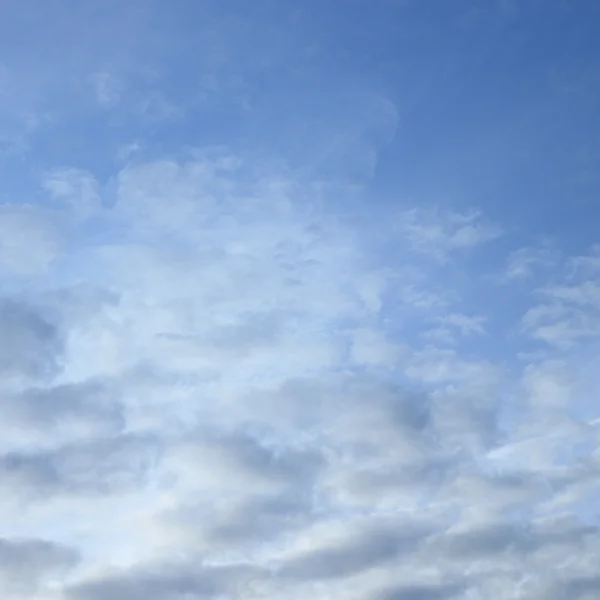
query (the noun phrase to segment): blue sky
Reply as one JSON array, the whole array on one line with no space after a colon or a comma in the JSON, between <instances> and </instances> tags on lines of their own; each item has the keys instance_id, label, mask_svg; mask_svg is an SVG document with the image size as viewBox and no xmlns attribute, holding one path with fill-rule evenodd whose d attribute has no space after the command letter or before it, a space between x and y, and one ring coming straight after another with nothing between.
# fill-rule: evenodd
<instances>
[{"instance_id":1,"label":"blue sky","mask_svg":"<svg viewBox=\"0 0 600 600\"><path fill-rule=\"evenodd\" d=\"M327 0L323 2L103 0L3 3L0 18L0 595L8 600L183 600L217 598L384 600L590 600L600 593L596 564L599 553L600 411L597 402L600 324L599 147L600 47L596 33L600 7L593 1L489 0Z\"/></svg>"}]
</instances>

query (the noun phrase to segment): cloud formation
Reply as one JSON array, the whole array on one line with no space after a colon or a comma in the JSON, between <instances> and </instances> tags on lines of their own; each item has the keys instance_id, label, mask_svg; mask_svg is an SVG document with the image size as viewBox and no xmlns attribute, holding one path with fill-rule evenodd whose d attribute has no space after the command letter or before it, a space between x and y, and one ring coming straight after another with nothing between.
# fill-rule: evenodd
<instances>
[{"instance_id":1,"label":"cloud formation","mask_svg":"<svg viewBox=\"0 0 600 600\"><path fill-rule=\"evenodd\" d=\"M307 205L312 183L255 172L246 161L219 152L182 161L150 162L124 167L117 177L115 205L102 203L63 230L79 244L48 264L57 285L36 291L29 306L13 298L3 300L3 339L10 340L2 359L5 417L1 464L2 513L15 520L12 535L50 534L39 552L53 565L70 567L61 584L40 570L38 593L73 599L216 597L222 593L237 597L339 593L348 598L461 598L470 591L509 595L527 587L542 595L550 561L577 553L594 555L598 529L583 518L585 503L595 497L596 460L577 448L584 442L595 448L598 433L592 421L570 416L579 379L575 365L558 356L526 365L519 374L480 356L468 358L459 339L482 336L485 317L467 317L450 307L437 318L438 326L461 334L450 349L401 339L386 329L386 291L397 285L394 276L381 277L381 257L322 205ZM25 551L7 541L3 560L13 595L34 593L13 567ZM594 582L583 558L571 578L553 565L564 586L583 598ZM543 295L587 311L593 298L558 282ZM63 186L55 181L50 192L85 202L90 186ZM50 551L56 544L78 549L79 562ZM437 253L452 252L451 234L436 238ZM451 214L438 230L451 232L456 221ZM411 234L405 234L416 258L422 251ZM438 270L438 253L422 268ZM25 506L29 523L16 517ZM584 282L575 289L593 289Z\"/></svg>"},{"instance_id":2,"label":"cloud formation","mask_svg":"<svg viewBox=\"0 0 600 600\"><path fill-rule=\"evenodd\" d=\"M440 82L459 75L462 55L449 53L444 67L431 63L422 41L459 26L469 44L482 44L466 21L482 26L507 7L446 17L387 2L357 20L333 3L317 11L263 2L252 8L181 2L168 14L155 2L135 2L119 17L113 2L77 6L68 0L55 0L38 16L10 7L15 29L33 20L43 33L31 49L11 37L0 116L18 133L1 159L10 169L0 209L0 596L9 600L187 600L202 598L389 600L586 599L598 596L600 420L596 404L600 291L598 240L573 241L527 229L517 215L466 192L456 204L435 196L434 163L454 134L447 114L439 138L424 126L420 109L382 82L386 77L419 91L431 120L443 109L460 116L459 100L434 101ZM410 26L403 34L421 59L402 68L379 57L396 55L382 41L403 39L388 24L401 16ZM477 189L481 143L467 151L455 144L446 162ZM501 137L474 108L462 140ZM370 68L340 51L363 30ZM426 180L419 180L417 157L424 142L434 150ZM39 127L22 129L25 112L33 112ZM401 180L388 167L396 158L404 170ZM528 8L511 12L511 23L520 23ZM81 52L67 48L66 32Z\"/></svg>"}]
</instances>

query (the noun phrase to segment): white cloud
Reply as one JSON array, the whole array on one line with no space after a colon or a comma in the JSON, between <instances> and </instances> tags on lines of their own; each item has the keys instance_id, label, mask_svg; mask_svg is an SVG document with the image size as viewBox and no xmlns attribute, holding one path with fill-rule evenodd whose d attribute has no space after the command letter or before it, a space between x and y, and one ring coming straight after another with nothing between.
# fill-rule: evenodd
<instances>
[{"instance_id":1,"label":"white cloud","mask_svg":"<svg viewBox=\"0 0 600 600\"><path fill-rule=\"evenodd\" d=\"M0 208L0 269L11 274L28 276L46 271L51 263L59 254L63 240L56 221L52 214L32 206L22 205L2 204Z\"/></svg>"},{"instance_id":2,"label":"white cloud","mask_svg":"<svg viewBox=\"0 0 600 600\"><path fill-rule=\"evenodd\" d=\"M433 208L413 208L400 213L395 222L396 230L406 238L411 247L417 251L442 261L449 260L451 256L457 252L468 250L495 239L503 233L500 228L487 222L478 211L458 212Z\"/></svg>"},{"instance_id":3,"label":"white cloud","mask_svg":"<svg viewBox=\"0 0 600 600\"><path fill-rule=\"evenodd\" d=\"M523 318L523 328L536 338L558 347L569 347L582 340L594 340L600 333L600 282L595 267L596 248L592 248L591 253L586 256L580 256L566 262L566 269L562 269L562 277L550 284L538 289L542 301L528 310Z\"/></svg>"},{"instance_id":4,"label":"white cloud","mask_svg":"<svg viewBox=\"0 0 600 600\"><path fill-rule=\"evenodd\" d=\"M461 314L451 314L439 319L442 324L447 326L454 327L460 331L463 335L478 334L483 334L485 331L483 324L486 321L485 317L477 316L469 316Z\"/></svg>"},{"instance_id":5,"label":"white cloud","mask_svg":"<svg viewBox=\"0 0 600 600\"><path fill-rule=\"evenodd\" d=\"M596 244L591 247L589 254L575 257L570 262L574 277L582 272L581 271L594 274L600 269L600 245Z\"/></svg>"},{"instance_id":6,"label":"white cloud","mask_svg":"<svg viewBox=\"0 0 600 600\"><path fill-rule=\"evenodd\" d=\"M77 169L68 168L54 170L47 174L43 181L43 186L57 203L66 205L70 213L80 218L87 218L99 210L101 201L100 196L100 186L91 173Z\"/></svg>"},{"instance_id":7,"label":"white cloud","mask_svg":"<svg viewBox=\"0 0 600 600\"><path fill-rule=\"evenodd\" d=\"M437 327L427 330L423 333L423 337L435 343L454 345L458 342L457 337L461 337L477 335L483 335L486 333L484 325L486 318L479 316L469 316L458 313L452 313L444 316L437 317L436 320L440 325Z\"/></svg>"},{"instance_id":8,"label":"white cloud","mask_svg":"<svg viewBox=\"0 0 600 600\"><path fill-rule=\"evenodd\" d=\"M521 248L509 254L505 272L503 276L503 282L509 282L518 279L526 279L530 278L538 271L542 269L548 269L554 266L558 263L558 257L556 251L549 242L544 242L535 246Z\"/></svg>"}]
</instances>

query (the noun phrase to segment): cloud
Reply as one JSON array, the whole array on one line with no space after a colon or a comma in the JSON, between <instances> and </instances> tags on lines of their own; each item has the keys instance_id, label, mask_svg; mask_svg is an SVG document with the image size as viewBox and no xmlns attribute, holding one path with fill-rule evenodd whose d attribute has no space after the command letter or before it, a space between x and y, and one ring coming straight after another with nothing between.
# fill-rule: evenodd
<instances>
[{"instance_id":1,"label":"cloud","mask_svg":"<svg viewBox=\"0 0 600 600\"><path fill-rule=\"evenodd\" d=\"M451 314L447 316L440 318L440 322L444 325L448 326L455 327L464 335L477 334L483 334L485 331L483 325L486 317L470 316L459 314Z\"/></svg>"},{"instance_id":2,"label":"cloud","mask_svg":"<svg viewBox=\"0 0 600 600\"><path fill-rule=\"evenodd\" d=\"M33 206L4 204L0 206L0 270L10 274L30 276L47 270L54 259L59 255L63 241L57 222L52 214Z\"/></svg>"},{"instance_id":3,"label":"cloud","mask_svg":"<svg viewBox=\"0 0 600 600\"><path fill-rule=\"evenodd\" d=\"M286 493L257 495L228 505L218 515L207 529L206 538L209 547L216 549L222 549L251 544L257 545L272 542L284 535L299 531L312 521L311 512L311 503L309 494L292 490ZM190 513L183 510L181 523L181 527L190 527L185 519Z\"/></svg>"},{"instance_id":4,"label":"cloud","mask_svg":"<svg viewBox=\"0 0 600 600\"><path fill-rule=\"evenodd\" d=\"M454 313L443 316L437 317L436 320L440 325L424 332L423 335L426 339L431 340L435 343L454 345L457 343L457 336L464 336L483 335L486 333L484 325L486 318L479 316L469 316L457 313Z\"/></svg>"},{"instance_id":5,"label":"cloud","mask_svg":"<svg viewBox=\"0 0 600 600\"><path fill-rule=\"evenodd\" d=\"M541 269L548 269L557 264L558 260L556 251L547 241L536 246L530 247L524 247L510 253L507 260L506 270L503 277L504 282L513 281L519 279L526 279L532 277L535 273Z\"/></svg>"},{"instance_id":6,"label":"cloud","mask_svg":"<svg viewBox=\"0 0 600 600\"><path fill-rule=\"evenodd\" d=\"M450 583L450 584L438 586L422 585L418 584L414 585L398 586L385 591L378 597L382 600L448 600L459 595L463 590L462 586Z\"/></svg>"},{"instance_id":7,"label":"cloud","mask_svg":"<svg viewBox=\"0 0 600 600\"><path fill-rule=\"evenodd\" d=\"M51 387L29 387L22 391L5 392L4 401L3 444L24 448L31 444L44 445L67 439L83 439L98 435L116 433L124 426L124 417L121 405L116 398L116 390L101 381L87 381L82 383L58 385Z\"/></svg>"},{"instance_id":8,"label":"cloud","mask_svg":"<svg viewBox=\"0 0 600 600\"><path fill-rule=\"evenodd\" d=\"M410 246L415 250L443 262L449 260L451 256L457 252L463 252L498 238L503 233L500 228L487 222L478 211L459 212L434 208L413 208L400 213L395 223L395 227L399 234L405 237Z\"/></svg>"},{"instance_id":9,"label":"cloud","mask_svg":"<svg viewBox=\"0 0 600 600\"><path fill-rule=\"evenodd\" d=\"M412 550L421 540L423 535L423 531L396 533L373 530L365 532L362 536L355 539L344 540L343 544L326 548L313 548L308 552L286 562L278 570L279 577L312 581L320 579L337 578L356 574L363 570L368 569L383 562L387 562Z\"/></svg>"},{"instance_id":10,"label":"cloud","mask_svg":"<svg viewBox=\"0 0 600 600\"><path fill-rule=\"evenodd\" d=\"M198 460L194 456L190 462L202 464L207 462L201 458L205 456L222 463L219 470L219 482L226 483L226 470L231 469L231 483L236 487L241 477L247 477L259 485L263 482L269 486L285 486L288 482L309 477L314 468L318 465L318 456L314 456L309 453L280 451L276 453L268 448L263 446L256 440L238 433L234 434L221 433L213 440L211 435L204 439L197 436L188 448L182 448L185 457L188 451L194 455L199 453ZM177 453L179 449L176 445L174 449Z\"/></svg>"},{"instance_id":11,"label":"cloud","mask_svg":"<svg viewBox=\"0 0 600 600\"><path fill-rule=\"evenodd\" d=\"M83 600L143 600L174 600L187 596L217 597L221 594L235 592L242 588L255 571L252 567L243 565L219 567L204 566L200 564L183 567L175 567L150 565L145 569L141 568L114 574L109 574L105 577L72 586L65 594L64 599Z\"/></svg>"},{"instance_id":12,"label":"cloud","mask_svg":"<svg viewBox=\"0 0 600 600\"><path fill-rule=\"evenodd\" d=\"M7 202L0 207L0 518L0 587L9 600L188 600L198 598L438 600L588 598L597 590L600 413L597 408L598 248L594 240L547 239L527 223L518 248L504 232L520 227L518 211L490 204L476 165L458 152L476 134L458 118L462 142L456 145L437 112L459 116L455 97L438 112L437 84L403 72L440 73L432 49L388 63L388 23L405 23L392 39L415 48L433 32L439 43L446 18L382 2L368 15L322 7L316 12L286 6L230 7L184 2L166 11L157 3L132 3L116 18L117 3L56 1L29 17L16 4L10 10L35 40L14 37L1 78L0 123L27 151L7 159ZM439 207L437 194L448 182L427 149L427 170L417 156L425 145L444 163L444 146L452 145L452 181L461 181L462 207L482 197L481 208ZM401 88L427 90L421 105L407 105ZM453 89L463 97L478 97L457 74ZM462 64L464 56L449 52L447 66ZM60 143L71 135L80 139L79 149ZM385 85L391 68L399 87ZM409 195L437 200L411 204Z\"/></svg>"},{"instance_id":13,"label":"cloud","mask_svg":"<svg viewBox=\"0 0 600 600\"><path fill-rule=\"evenodd\" d=\"M3 341L0 352L0 371L4 382L31 378L43 380L46 376L50 376L58 370L59 366L58 360L63 349L62 333L57 325L53 323L36 309L14 299L1 299L0 324L0 335Z\"/></svg>"},{"instance_id":14,"label":"cloud","mask_svg":"<svg viewBox=\"0 0 600 600\"><path fill-rule=\"evenodd\" d=\"M581 340L592 339L598 336L600 323L598 313L600 309L600 287L595 266L596 249L592 248L589 254L576 257L566 262L561 270L561 278L540 288L539 293L542 301L528 310L523 317L523 328L536 338L549 344L561 347L571 346Z\"/></svg>"},{"instance_id":15,"label":"cloud","mask_svg":"<svg viewBox=\"0 0 600 600\"><path fill-rule=\"evenodd\" d=\"M457 349L411 348L390 338L376 326L391 279L372 274L348 231L334 225L327 213L303 212L304 192L293 181L253 174L243 162L218 152L184 162L164 161L126 166L118 178L115 208L102 208L93 179L77 171L56 171L46 183L55 198L69 200L62 210L77 211L76 201L92 197L106 231L81 249L96 285L73 283L42 297L61 329L17 304L4 326L24 353L7 355L4 369L20 376L21 384L6 396L10 428L1 462L5 511L24 505L44 524L43 501L57 508L80 503L76 524L104 497L124 508L143 501L146 508L133 522L144 531L137 541L112 538L132 567L111 574L106 552L96 552L97 568L65 587L66 598L144 597L173 598L186 594L240 593L233 566L190 571L186 561L211 556L229 565L256 556L239 573L253 572L251 587L271 593L357 578L386 597L459 595L462 589L449 566L450 583L408 583L387 588L369 583L372 570L393 568L403 558L422 561L432 551L456 564L511 553L525 560L542 546L510 516L512 511L549 503L548 489L521 476L486 477L470 474L477 455L510 446L499 429L496 400L504 378L500 368L486 360L467 360ZM483 242L487 235L452 237L474 218L453 218L433 236L437 250L447 252ZM534 408L561 384L550 379L556 368L530 367L524 381ZM439 325L465 335L482 333L484 318L440 309ZM556 501L576 484L532 461L531 467L551 479ZM417 511L431 501L420 527L384 516L388 510ZM60 258L65 275L75 272L82 253ZM385 380L398 367L407 379L402 384ZM411 231L405 237L417 254L422 249ZM459 506L463 516L451 529L451 515ZM331 515L348 514L331 529ZM109 230L126 232L107 242ZM75 530L64 529L64 540L73 538ZM575 502L588 492L574 491ZM263 569L275 568L275 579Z\"/></svg>"},{"instance_id":16,"label":"cloud","mask_svg":"<svg viewBox=\"0 0 600 600\"><path fill-rule=\"evenodd\" d=\"M147 473L155 460L156 449L153 441L124 435L110 438L97 437L88 442L77 442L61 445L50 450L28 451L11 451L0 456L0 463L2 499L9 502L14 498L20 503L46 501L54 496L75 495L101 495L118 493L144 484Z\"/></svg>"},{"instance_id":17,"label":"cloud","mask_svg":"<svg viewBox=\"0 0 600 600\"><path fill-rule=\"evenodd\" d=\"M43 589L54 580L62 577L77 565L81 557L75 549L62 546L48 541L35 539L12 539L0 538L0 579L3 589L3 594L7 594L7 598L32 597L39 591Z\"/></svg>"},{"instance_id":18,"label":"cloud","mask_svg":"<svg viewBox=\"0 0 600 600\"><path fill-rule=\"evenodd\" d=\"M104 109L112 108L118 104L121 99L123 83L113 75L107 72L97 72L89 75L89 81L93 88L98 104Z\"/></svg>"},{"instance_id":19,"label":"cloud","mask_svg":"<svg viewBox=\"0 0 600 600\"><path fill-rule=\"evenodd\" d=\"M539 574L569 546L591 543L598 533L577 519L555 528L546 521L558 512L581 507L595 495L595 464L574 452L566 465L557 462L557 450L574 447L583 430L589 443L595 439L590 426L569 421L574 376L559 358L529 364L518 373L484 355L465 353L462 340L483 338L490 316L461 309L460 288L431 315L406 303L395 315L410 314L421 332L431 332L432 323L451 332L452 348L439 346L436 336L401 339L388 328L389 298L408 288L427 292L426 277L402 280L329 209L312 201L313 185L274 169L270 171L214 148L179 159L130 163L115 178L115 205L102 201L103 190L87 172L55 170L46 183L69 226L69 240L82 240L73 252L66 245L52 268L57 285L34 293L37 308L5 299L0 323L11 347L0 363L5 374L6 429L0 458L2 510L15 518L14 532L42 531L57 543L80 548L82 563L55 587L57 598L85 599L238 595L286 596L340 592L340 597L459 598L470 590L509 594L525 585L526 573ZM403 233L411 261L422 255L449 256L492 238L480 217L455 215ZM566 281L544 291L556 301L588 311L594 294L574 295ZM77 231L90 225L87 217L68 221L85 198L94 200L94 236L78 237ZM502 401L518 380L522 403L515 416ZM432 562L441 566L437 580L425 571ZM18 514L22 506L30 518L29 530ZM474 227L477 234L459 234L462 227ZM422 274L438 268L423 262Z\"/></svg>"},{"instance_id":20,"label":"cloud","mask_svg":"<svg viewBox=\"0 0 600 600\"><path fill-rule=\"evenodd\" d=\"M572 268L573 274L574 276L581 272L581 271L593 274L597 272L600 267L600 245L595 244L590 249L589 254L575 257L569 261Z\"/></svg>"},{"instance_id":21,"label":"cloud","mask_svg":"<svg viewBox=\"0 0 600 600\"><path fill-rule=\"evenodd\" d=\"M98 183L91 173L82 170L70 168L65 168L54 170L46 175L43 182L43 186L58 204L67 205L70 214L86 219L99 209L100 199L100 192Z\"/></svg>"}]
</instances>

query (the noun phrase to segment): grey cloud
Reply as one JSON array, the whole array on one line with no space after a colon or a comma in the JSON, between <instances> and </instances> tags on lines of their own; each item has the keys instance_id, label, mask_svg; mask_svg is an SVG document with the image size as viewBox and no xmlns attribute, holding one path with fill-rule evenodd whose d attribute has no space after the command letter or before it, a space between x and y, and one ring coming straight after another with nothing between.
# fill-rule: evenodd
<instances>
[{"instance_id":1,"label":"grey cloud","mask_svg":"<svg viewBox=\"0 0 600 600\"><path fill-rule=\"evenodd\" d=\"M264 428L275 429L280 437L289 430L292 437L300 435L320 447L326 460L322 470L317 471L317 486L354 503L358 502L373 507L376 502L395 494L401 495L409 489L412 497L434 490L442 484L454 466L455 459L447 456L448 450L443 448L443 441L436 438L427 394L413 392L401 386L384 383L369 373L357 375L346 375L290 380L280 387L265 394L253 393L244 398L243 415L252 422L260 419Z\"/></svg>"},{"instance_id":2,"label":"grey cloud","mask_svg":"<svg viewBox=\"0 0 600 600\"><path fill-rule=\"evenodd\" d=\"M360 497L375 499L380 498L390 493L398 493L405 497L412 492L417 496L442 490L456 465L451 460L433 456L427 457L413 463L405 464L400 469L395 461L384 461L380 464L362 466L357 464L355 469L348 473L344 480L348 491L356 494Z\"/></svg>"},{"instance_id":3,"label":"grey cloud","mask_svg":"<svg viewBox=\"0 0 600 600\"><path fill-rule=\"evenodd\" d=\"M322 579L343 578L386 563L404 554L414 552L427 535L428 530L416 527L408 527L403 531L392 531L374 528L348 540L345 544L340 544L307 552L299 557L285 562L277 572L281 577L287 579L308 581Z\"/></svg>"},{"instance_id":4,"label":"grey cloud","mask_svg":"<svg viewBox=\"0 0 600 600\"><path fill-rule=\"evenodd\" d=\"M533 522L531 526L532 534L537 541L540 548L552 546L562 546L581 547L587 538L593 538L600 542L600 527L586 524L572 515L567 516L563 515L558 517L551 517Z\"/></svg>"},{"instance_id":5,"label":"grey cloud","mask_svg":"<svg viewBox=\"0 0 600 600\"><path fill-rule=\"evenodd\" d=\"M77 586L70 590L66 597L81 600L179 600L186 597L212 597L218 594L219 590L214 586L213 582L193 574L177 575L153 575L136 576L132 575L86 583Z\"/></svg>"},{"instance_id":6,"label":"grey cloud","mask_svg":"<svg viewBox=\"0 0 600 600\"><path fill-rule=\"evenodd\" d=\"M429 398L424 394L417 394L397 385L383 383L368 376L351 381L349 395L356 403L369 403L370 406L375 405L388 413L387 417L393 425L400 428L421 431L428 425L430 419L429 408Z\"/></svg>"},{"instance_id":7,"label":"grey cloud","mask_svg":"<svg viewBox=\"0 0 600 600\"><path fill-rule=\"evenodd\" d=\"M314 477L315 471L323 464L319 453L308 451L296 451L291 449L279 450L270 449L261 444L257 440L245 435L234 435L220 438L216 445L221 449L232 459L240 464L243 469L256 475L272 479L290 482L309 482Z\"/></svg>"},{"instance_id":8,"label":"grey cloud","mask_svg":"<svg viewBox=\"0 0 600 600\"><path fill-rule=\"evenodd\" d=\"M7 299L0 299L0 377L42 377L54 373L59 367L58 361L63 349L61 334L57 326L50 322L34 309L23 303Z\"/></svg>"},{"instance_id":9,"label":"grey cloud","mask_svg":"<svg viewBox=\"0 0 600 600\"><path fill-rule=\"evenodd\" d=\"M238 353L246 353L258 346L276 343L283 333L285 321L289 319L289 315L282 314L276 311L256 312L243 315L243 318L239 324L215 328L210 337L210 343L217 347Z\"/></svg>"},{"instance_id":10,"label":"grey cloud","mask_svg":"<svg viewBox=\"0 0 600 600\"><path fill-rule=\"evenodd\" d=\"M198 432L181 440L181 447L192 467L202 470L224 469L224 477L226 472L246 477L253 480L269 482L275 485L294 486L310 486L323 461L318 452L307 450L282 449L270 448L251 435L237 431L219 435L214 432ZM173 447L178 448L174 442Z\"/></svg>"},{"instance_id":11,"label":"grey cloud","mask_svg":"<svg viewBox=\"0 0 600 600\"><path fill-rule=\"evenodd\" d=\"M277 429L277 431L296 436L300 432L318 436L322 442L330 442L334 445L354 445L386 453L395 451L398 444L417 443L433 444L434 440L429 436L432 419L428 394L415 393L400 386L383 382L369 373L351 374L331 374L325 375L287 379L277 387L265 391L258 389L243 393L239 407L244 419Z\"/></svg>"},{"instance_id":12,"label":"grey cloud","mask_svg":"<svg viewBox=\"0 0 600 600\"><path fill-rule=\"evenodd\" d=\"M67 494L113 494L143 484L148 473L157 458L158 449L155 440L129 435L120 436L70 444L48 451L10 452L0 457L0 488L5 496L22 498L33 501L46 500L49 496Z\"/></svg>"},{"instance_id":13,"label":"grey cloud","mask_svg":"<svg viewBox=\"0 0 600 600\"><path fill-rule=\"evenodd\" d=\"M32 205L4 203L0 205L0 273L8 273L18 277L25 276L43 275L60 253L63 241L57 214ZM2 153L2 137L0 133L0 153Z\"/></svg>"},{"instance_id":14,"label":"grey cloud","mask_svg":"<svg viewBox=\"0 0 600 600\"><path fill-rule=\"evenodd\" d=\"M45 304L61 315L62 322L68 327L78 323L87 323L92 318L107 308L117 309L119 305L120 295L115 291L88 282L82 283L78 283L44 293L42 297Z\"/></svg>"},{"instance_id":15,"label":"grey cloud","mask_svg":"<svg viewBox=\"0 0 600 600\"><path fill-rule=\"evenodd\" d=\"M173 489L180 492L180 503L161 514L160 521L167 530L192 544L201 545L205 543L214 549L238 551L253 545L275 540L285 533L311 521L313 491L324 464L322 456L316 451L276 447L272 447L246 433L237 431L219 435L214 432L197 432L169 444L160 466L163 478L172 482Z\"/></svg>"},{"instance_id":16,"label":"grey cloud","mask_svg":"<svg viewBox=\"0 0 600 600\"><path fill-rule=\"evenodd\" d=\"M29 594L33 593L36 589L46 578L62 574L77 564L80 558L78 552L71 548L47 541L35 539L12 539L0 538L0 583L4 587L4 591Z\"/></svg>"},{"instance_id":17,"label":"grey cloud","mask_svg":"<svg viewBox=\"0 0 600 600\"><path fill-rule=\"evenodd\" d=\"M241 409L246 411L242 415L251 422L269 423L273 427L290 434L316 429L331 410L331 397L339 397L339 391L326 378L310 377L294 377L285 380L274 389L268 390L256 388L242 393Z\"/></svg>"},{"instance_id":18,"label":"grey cloud","mask_svg":"<svg viewBox=\"0 0 600 600\"><path fill-rule=\"evenodd\" d=\"M88 443L65 447L57 453L55 461L60 473L64 474L66 482L76 490L87 490L108 493L133 487L144 483L150 469L156 464L159 454L159 445L155 438L132 435L123 435L115 438L107 438Z\"/></svg>"},{"instance_id":19,"label":"grey cloud","mask_svg":"<svg viewBox=\"0 0 600 600\"><path fill-rule=\"evenodd\" d=\"M552 596L552 600L591 600L600 597L600 576L598 575L583 577L574 577L569 580L558 588L556 592L556 596Z\"/></svg>"},{"instance_id":20,"label":"grey cloud","mask_svg":"<svg viewBox=\"0 0 600 600\"><path fill-rule=\"evenodd\" d=\"M107 434L117 432L124 424L123 410L117 399L117 391L105 381L91 380L79 383L65 384L44 388L36 387L28 389L19 394L6 394L3 410L9 426L30 429L42 439L53 433L68 429L78 429L83 437L93 434Z\"/></svg>"},{"instance_id":21,"label":"grey cloud","mask_svg":"<svg viewBox=\"0 0 600 600\"><path fill-rule=\"evenodd\" d=\"M331 431L338 439L348 443L370 448L378 452L392 450L391 445L414 443L422 447L423 443L431 444L434 440L428 436L431 417L429 398L424 394L416 394L402 387L381 382L367 375L356 377L350 377L343 381L334 396L332 422Z\"/></svg>"},{"instance_id":22,"label":"grey cloud","mask_svg":"<svg viewBox=\"0 0 600 600\"><path fill-rule=\"evenodd\" d=\"M248 355L259 347L270 346L280 341L284 331L284 327L289 316L275 311L265 311L263 312L253 312L241 314L234 324L219 326L211 326L206 335L164 334L158 334L161 338L188 343L199 351L208 349L212 352L224 353L227 358L238 355Z\"/></svg>"},{"instance_id":23,"label":"grey cloud","mask_svg":"<svg viewBox=\"0 0 600 600\"><path fill-rule=\"evenodd\" d=\"M311 502L305 497L290 493L273 496L261 496L253 497L244 502L231 513L227 514L226 518L209 526L206 535L211 544L215 546L237 546L241 544L254 542L261 544L268 543L292 530L297 530L306 525L315 518L311 515Z\"/></svg>"},{"instance_id":24,"label":"grey cloud","mask_svg":"<svg viewBox=\"0 0 600 600\"><path fill-rule=\"evenodd\" d=\"M189 598L220 598L224 597L245 598L244 592L254 579L263 575L262 571L249 565L218 566L207 566L201 563L192 565L150 565L136 568L116 574L108 574L103 578L81 582L67 589L64 596L68 600L181 600Z\"/></svg>"},{"instance_id":25,"label":"grey cloud","mask_svg":"<svg viewBox=\"0 0 600 600\"><path fill-rule=\"evenodd\" d=\"M491 564L511 566L517 570L522 567L526 570L539 561L550 562L561 557L583 555L591 550L600 540L600 531L597 527L586 525L574 517L531 519L521 523L508 517L498 521L491 517L481 523L458 531L449 531L443 534L432 536L428 542L423 555L427 560L437 562L441 560L455 562L462 565Z\"/></svg>"},{"instance_id":26,"label":"grey cloud","mask_svg":"<svg viewBox=\"0 0 600 600\"><path fill-rule=\"evenodd\" d=\"M488 558L506 551L519 552L526 552L535 549L535 541L526 527L520 527L512 523L492 523L469 531L447 535L440 539L435 540L434 546L446 556L455 560L471 560L481 558Z\"/></svg>"},{"instance_id":27,"label":"grey cloud","mask_svg":"<svg viewBox=\"0 0 600 600\"><path fill-rule=\"evenodd\" d=\"M545 481L535 474L527 473L513 473L493 475L478 473L468 473L457 470L457 475L452 484L447 490L448 497L460 502L463 498L468 497L478 508L496 513L518 508L523 508L548 497L549 491Z\"/></svg>"},{"instance_id":28,"label":"grey cloud","mask_svg":"<svg viewBox=\"0 0 600 600\"><path fill-rule=\"evenodd\" d=\"M464 591L466 586L453 583L438 585L406 585L394 587L387 590L377 597L377 600L449 600Z\"/></svg>"},{"instance_id":29,"label":"grey cloud","mask_svg":"<svg viewBox=\"0 0 600 600\"><path fill-rule=\"evenodd\" d=\"M0 457L0 490L5 497L21 499L45 499L50 494L57 493L61 488L61 479L52 460L52 455L47 455L43 453L28 453L10 452Z\"/></svg>"},{"instance_id":30,"label":"grey cloud","mask_svg":"<svg viewBox=\"0 0 600 600\"><path fill-rule=\"evenodd\" d=\"M493 448L501 442L502 434L499 424L500 411L495 403L475 397L452 395L446 396L442 394L437 400L432 410L436 433L445 445L473 453L483 453Z\"/></svg>"}]
</instances>

